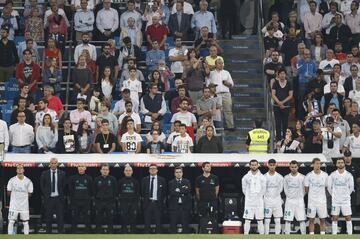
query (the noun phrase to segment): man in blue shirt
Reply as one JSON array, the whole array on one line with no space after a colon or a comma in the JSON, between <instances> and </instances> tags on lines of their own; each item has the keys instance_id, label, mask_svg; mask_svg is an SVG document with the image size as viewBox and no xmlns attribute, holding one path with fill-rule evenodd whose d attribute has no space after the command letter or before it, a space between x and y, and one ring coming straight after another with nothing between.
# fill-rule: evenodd
<instances>
[{"instance_id":1,"label":"man in blue shirt","mask_svg":"<svg viewBox=\"0 0 360 239\"><path fill-rule=\"evenodd\" d=\"M156 69L158 65L160 60L165 60L165 52L159 49L159 45L157 40L153 40L152 43L152 50L148 51L146 54L146 64L148 68L149 71L152 71Z\"/></svg>"},{"instance_id":2,"label":"man in blue shirt","mask_svg":"<svg viewBox=\"0 0 360 239\"><path fill-rule=\"evenodd\" d=\"M207 11L208 6L208 2L204 0L201 0L199 4L200 8L200 10L194 13L194 14L191 21L191 26L196 34L196 40L199 36L199 32L200 30L203 26L207 26L209 30L209 32L214 34L214 36L215 36L217 32L216 23L214 17L214 16L211 12Z\"/></svg>"}]
</instances>

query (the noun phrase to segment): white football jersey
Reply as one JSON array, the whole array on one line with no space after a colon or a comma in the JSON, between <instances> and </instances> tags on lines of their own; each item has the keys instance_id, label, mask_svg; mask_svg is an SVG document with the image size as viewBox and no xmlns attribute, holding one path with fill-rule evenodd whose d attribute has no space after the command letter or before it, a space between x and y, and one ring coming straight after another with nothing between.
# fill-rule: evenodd
<instances>
[{"instance_id":1,"label":"white football jersey","mask_svg":"<svg viewBox=\"0 0 360 239\"><path fill-rule=\"evenodd\" d=\"M332 197L332 204L335 205L343 205L345 204L350 206L351 196L350 196L354 189L354 182L352 174L345 170L341 175L337 169L336 171L332 172L330 176L328 177L327 188Z\"/></svg>"},{"instance_id":2,"label":"white football jersey","mask_svg":"<svg viewBox=\"0 0 360 239\"><path fill-rule=\"evenodd\" d=\"M295 176L294 176L290 173L284 177L284 190L286 197L287 200L292 199L303 199L304 197L304 183L305 177L303 174L299 173Z\"/></svg>"},{"instance_id":3,"label":"white football jersey","mask_svg":"<svg viewBox=\"0 0 360 239\"><path fill-rule=\"evenodd\" d=\"M134 132L131 136L128 132L124 134L123 134L121 139L121 143L124 143L126 148L127 152L136 152L137 143L141 142L143 141L141 137L138 133Z\"/></svg>"},{"instance_id":4,"label":"white football jersey","mask_svg":"<svg viewBox=\"0 0 360 239\"><path fill-rule=\"evenodd\" d=\"M7 191L11 191L10 202L10 206L9 210L12 211L28 211L29 209L29 193L33 193L33 184L31 180L25 176L21 181L17 176L13 176L9 181L7 185Z\"/></svg>"},{"instance_id":5,"label":"white football jersey","mask_svg":"<svg viewBox=\"0 0 360 239\"><path fill-rule=\"evenodd\" d=\"M253 175L250 170L242 179L242 190L245 196L245 208L256 208L260 207L263 208L264 206L264 201L263 199L266 188L266 178L259 170L256 175Z\"/></svg>"},{"instance_id":6,"label":"white football jersey","mask_svg":"<svg viewBox=\"0 0 360 239\"><path fill-rule=\"evenodd\" d=\"M320 174L316 174L314 173L316 172L312 171L311 172L307 174L305 178L304 185L305 187L309 187L308 198L309 203L311 202L319 204L323 204L326 203L326 193L325 189L327 185L327 181L328 175L325 171L320 171Z\"/></svg>"},{"instance_id":7,"label":"white football jersey","mask_svg":"<svg viewBox=\"0 0 360 239\"><path fill-rule=\"evenodd\" d=\"M282 202L281 197L281 193L283 190L283 176L278 173L276 171L274 175L270 175L268 171L265 175L266 181L266 189L265 193L264 198L265 207L277 207L281 206Z\"/></svg>"}]
</instances>

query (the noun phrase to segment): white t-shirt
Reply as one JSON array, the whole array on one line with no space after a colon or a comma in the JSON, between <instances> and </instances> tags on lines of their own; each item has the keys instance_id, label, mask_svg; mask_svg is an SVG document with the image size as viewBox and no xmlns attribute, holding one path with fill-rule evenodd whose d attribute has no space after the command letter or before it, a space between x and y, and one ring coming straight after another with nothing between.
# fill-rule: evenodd
<instances>
[{"instance_id":1,"label":"white t-shirt","mask_svg":"<svg viewBox=\"0 0 360 239\"><path fill-rule=\"evenodd\" d=\"M33 193L33 184L31 180L25 176L21 181L17 176L13 176L9 181L7 185L7 191L11 191L10 202L10 211L17 211L21 212L30 210L29 209L29 193Z\"/></svg>"},{"instance_id":2,"label":"white t-shirt","mask_svg":"<svg viewBox=\"0 0 360 239\"><path fill-rule=\"evenodd\" d=\"M353 134L347 137L345 142L344 145L345 146L351 151L353 155L359 156L360 154L360 135L357 137Z\"/></svg>"},{"instance_id":3,"label":"white t-shirt","mask_svg":"<svg viewBox=\"0 0 360 239\"><path fill-rule=\"evenodd\" d=\"M264 195L266 188L266 178L258 169L258 172L254 175L253 175L250 170L242 179L242 190L245 196L245 208L263 208L264 206Z\"/></svg>"},{"instance_id":4,"label":"white t-shirt","mask_svg":"<svg viewBox=\"0 0 360 239\"><path fill-rule=\"evenodd\" d=\"M360 103L360 91L353 90L349 92L349 96L348 96L354 103L354 101L358 103L359 105Z\"/></svg>"},{"instance_id":5,"label":"white t-shirt","mask_svg":"<svg viewBox=\"0 0 360 239\"><path fill-rule=\"evenodd\" d=\"M48 109L49 110L45 113L44 111L38 111L35 116L35 123L41 125L42 125L43 121L43 118L45 114L49 114L51 117L53 123L57 123L58 121L57 114L54 110Z\"/></svg>"},{"instance_id":6,"label":"white t-shirt","mask_svg":"<svg viewBox=\"0 0 360 239\"><path fill-rule=\"evenodd\" d=\"M186 48L182 47L181 49L174 48L170 49L169 53L169 57L172 56L176 57L179 56L186 56L186 55L188 51ZM183 62L181 61L174 61L176 62L172 62L171 67L171 72L176 73L183 73Z\"/></svg>"},{"instance_id":7,"label":"white t-shirt","mask_svg":"<svg viewBox=\"0 0 360 239\"><path fill-rule=\"evenodd\" d=\"M141 124L141 120L139 115L138 114L133 112L131 115L131 117L134 121L135 126L139 124ZM122 113L124 114L120 115L119 120L118 119L119 124L121 124L123 120L127 115L127 113Z\"/></svg>"},{"instance_id":8,"label":"white t-shirt","mask_svg":"<svg viewBox=\"0 0 360 239\"><path fill-rule=\"evenodd\" d=\"M338 85L337 93L342 94L346 93L345 92L345 90L343 86L344 85L339 84ZM324 89L324 94L330 93L330 83L329 83L325 85L323 91Z\"/></svg>"},{"instance_id":9,"label":"white t-shirt","mask_svg":"<svg viewBox=\"0 0 360 239\"><path fill-rule=\"evenodd\" d=\"M320 204L326 204L326 194L325 189L327 185L327 181L328 175L326 172L320 171L320 174L315 174L314 170L306 175L304 182L304 187L309 187L308 200L309 203Z\"/></svg>"},{"instance_id":10,"label":"white t-shirt","mask_svg":"<svg viewBox=\"0 0 360 239\"><path fill-rule=\"evenodd\" d=\"M274 175L270 175L268 171L265 175L266 181L266 189L265 193L264 198L265 207L281 207L282 202L281 197L281 193L283 190L283 177L278 173L276 171Z\"/></svg>"},{"instance_id":11,"label":"white t-shirt","mask_svg":"<svg viewBox=\"0 0 360 239\"><path fill-rule=\"evenodd\" d=\"M126 133L122 135L121 142L125 144L125 149L126 147L127 152L136 152L137 144L143 141L140 135L135 132L131 135L127 132Z\"/></svg>"},{"instance_id":12,"label":"white t-shirt","mask_svg":"<svg viewBox=\"0 0 360 239\"><path fill-rule=\"evenodd\" d=\"M297 200L298 199L302 199L303 201L304 195L304 183L305 177L303 174L299 173L295 176L294 176L290 173L284 177L284 190L286 197L287 200L291 200L293 199Z\"/></svg>"},{"instance_id":13,"label":"white t-shirt","mask_svg":"<svg viewBox=\"0 0 360 239\"><path fill-rule=\"evenodd\" d=\"M139 93L142 93L142 85L140 81L136 79L135 80L131 80L129 79L123 82L123 86L121 90L122 92L125 89L129 89L130 91L130 96L133 101L139 102Z\"/></svg>"},{"instance_id":14,"label":"white t-shirt","mask_svg":"<svg viewBox=\"0 0 360 239\"><path fill-rule=\"evenodd\" d=\"M354 188L354 180L352 174L345 170L341 175L337 169L336 171L332 172L328 178L328 181L327 188L332 197L332 204L333 206L344 205L344 204L350 206L351 202L351 193L353 192Z\"/></svg>"},{"instance_id":15,"label":"white t-shirt","mask_svg":"<svg viewBox=\"0 0 360 239\"><path fill-rule=\"evenodd\" d=\"M326 59L322 60L320 63L318 68L323 70L325 75L324 79L328 84L330 81L330 73L331 73L333 68L335 64L339 64L339 61L334 58L330 61Z\"/></svg>"},{"instance_id":16,"label":"white t-shirt","mask_svg":"<svg viewBox=\"0 0 360 239\"><path fill-rule=\"evenodd\" d=\"M178 112L174 114L171 120L171 123L173 123L177 120L179 120L182 124L186 124L186 126L192 126L192 123L196 123L197 121L195 115L190 112L184 112L186 113Z\"/></svg>"},{"instance_id":17,"label":"white t-shirt","mask_svg":"<svg viewBox=\"0 0 360 239\"><path fill-rule=\"evenodd\" d=\"M325 128L326 129L322 129L323 143L323 149L322 153L328 155L334 155L339 154L340 148L340 138L338 138L332 135L332 133L328 133L327 129ZM333 139L333 148L331 149L328 148L328 141L330 140ZM339 127L335 127L334 129L334 133L342 133L341 129Z\"/></svg>"},{"instance_id":18,"label":"white t-shirt","mask_svg":"<svg viewBox=\"0 0 360 239\"><path fill-rule=\"evenodd\" d=\"M183 137L180 135L176 137L173 142L172 145L173 152L180 153L191 153L190 147L193 147L193 142L192 138L188 135L187 135L184 137ZM176 147L176 152L174 148L174 147Z\"/></svg>"}]
</instances>

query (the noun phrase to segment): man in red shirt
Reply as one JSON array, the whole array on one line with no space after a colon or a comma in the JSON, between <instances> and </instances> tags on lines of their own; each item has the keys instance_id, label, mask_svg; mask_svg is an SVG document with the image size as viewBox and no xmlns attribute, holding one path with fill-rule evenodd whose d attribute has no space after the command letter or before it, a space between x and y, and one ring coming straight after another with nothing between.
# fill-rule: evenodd
<instances>
[{"instance_id":1,"label":"man in red shirt","mask_svg":"<svg viewBox=\"0 0 360 239\"><path fill-rule=\"evenodd\" d=\"M153 24L149 26L148 27L146 32L148 44L148 49L151 50L152 48L152 41L155 40L159 43L160 49L163 50L165 49L165 44L167 37L168 32L166 26L159 23L159 17L156 13L153 17L152 15L152 20Z\"/></svg>"},{"instance_id":2,"label":"man in red shirt","mask_svg":"<svg viewBox=\"0 0 360 239\"><path fill-rule=\"evenodd\" d=\"M46 85L48 86L44 86L44 90L43 95L44 93L44 98L48 100L48 108L55 111L56 112L59 119L61 119L62 116L64 112L64 107L60 99L57 97L52 94L54 94L54 90L52 86Z\"/></svg>"},{"instance_id":3,"label":"man in red shirt","mask_svg":"<svg viewBox=\"0 0 360 239\"><path fill-rule=\"evenodd\" d=\"M41 81L40 71L40 67L39 65L32 61L32 54L31 50L27 49L23 51L23 57L24 61L23 62L16 65L16 78L18 81L19 85L19 89L20 89L22 85L26 84L30 86L29 87L31 93L35 93L38 87L37 88L37 83Z\"/></svg>"}]
</instances>

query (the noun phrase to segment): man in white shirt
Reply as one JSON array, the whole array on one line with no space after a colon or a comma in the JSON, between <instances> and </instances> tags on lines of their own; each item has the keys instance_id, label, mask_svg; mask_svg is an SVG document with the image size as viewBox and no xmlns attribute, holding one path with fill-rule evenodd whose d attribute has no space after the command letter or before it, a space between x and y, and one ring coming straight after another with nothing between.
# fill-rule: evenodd
<instances>
[{"instance_id":1,"label":"man in white shirt","mask_svg":"<svg viewBox=\"0 0 360 239\"><path fill-rule=\"evenodd\" d=\"M21 223L22 221L24 233L25 235L29 234L29 198L33 192L33 184L31 180L24 175L24 166L20 164L16 166L16 175L10 179L7 185L7 192L10 197L10 203L8 217L9 222L8 225L8 235L14 234L14 225L15 221L19 221L18 220L19 215Z\"/></svg>"},{"instance_id":2,"label":"man in white shirt","mask_svg":"<svg viewBox=\"0 0 360 239\"><path fill-rule=\"evenodd\" d=\"M276 172L276 163L275 159L271 159L268 161L268 165L269 171L265 174L266 182L266 190L264 196L264 204L265 228L264 233L269 235L271 217L274 216L275 226L275 234L281 234L281 218L283 217L282 204L281 193L283 190L283 178L280 174Z\"/></svg>"},{"instance_id":3,"label":"man in white shirt","mask_svg":"<svg viewBox=\"0 0 360 239\"><path fill-rule=\"evenodd\" d=\"M182 47L182 42L181 37L174 37L174 41L175 47L169 50L169 61L172 62L171 65L171 72L175 74L175 79L183 78L181 77L183 72L183 63L186 59L187 61L187 54L188 50L183 46Z\"/></svg>"},{"instance_id":4,"label":"man in white shirt","mask_svg":"<svg viewBox=\"0 0 360 239\"><path fill-rule=\"evenodd\" d=\"M359 157L360 155L360 122L356 121L354 121L352 127L352 134L346 138L346 140L344 144L344 147L351 151L354 156ZM343 150L344 152L344 149Z\"/></svg>"},{"instance_id":5,"label":"man in white shirt","mask_svg":"<svg viewBox=\"0 0 360 239\"><path fill-rule=\"evenodd\" d=\"M321 161L319 158L315 158L312 160L313 170L306 175L304 183L305 188L305 192L308 194L307 216L309 219L309 234L314 234L314 225L316 214L317 214L320 220L320 234L325 234L325 228L326 230L325 221L328 215L327 210L326 190L328 174L321 170Z\"/></svg>"},{"instance_id":6,"label":"man in white shirt","mask_svg":"<svg viewBox=\"0 0 360 239\"><path fill-rule=\"evenodd\" d=\"M266 179L264 175L258 170L259 164L257 160L254 159L250 161L250 169L248 173L242 178L242 190L245 196L245 200L244 213L243 218L245 219L244 228L244 233L245 235L249 234L250 228L250 222L255 218L258 224L258 230L259 234L264 234L264 226L263 222L264 216L264 196L266 189Z\"/></svg>"},{"instance_id":7,"label":"man in white shirt","mask_svg":"<svg viewBox=\"0 0 360 239\"><path fill-rule=\"evenodd\" d=\"M137 71L135 67L130 67L129 70L129 79L123 82L123 85L121 90L128 89L130 90L130 96L132 101L138 103L139 103L139 99L142 93L142 85L140 81L136 78L136 75Z\"/></svg>"},{"instance_id":8,"label":"man in white shirt","mask_svg":"<svg viewBox=\"0 0 360 239\"><path fill-rule=\"evenodd\" d=\"M185 0L177 0L173 5L172 7L171 14L173 14L177 12L176 6L176 2L183 2L183 12L186 14L193 15L194 13L194 12L193 8L191 4Z\"/></svg>"},{"instance_id":9,"label":"man in white shirt","mask_svg":"<svg viewBox=\"0 0 360 239\"><path fill-rule=\"evenodd\" d=\"M74 51L74 60L76 64L78 63L78 59L79 57L85 49L88 50L90 57L92 60L96 61L97 57L96 47L92 44L89 43L90 39L89 33L85 32L83 33L82 34L82 43L77 45Z\"/></svg>"},{"instance_id":10,"label":"man in white shirt","mask_svg":"<svg viewBox=\"0 0 360 239\"><path fill-rule=\"evenodd\" d=\"M41 125L42 125L43 121L43 118L45 114L49 114L51 117L54 124L58 122L58 118L56 113L55 111L48 108L48 100L47 100L43 98L38 101L38 105L37 112L35 116L35 128L36 128Z\"/></svg>"},{"instance_id":11,"label":"man in white shirt","mask_svg":"<svg viewBox=\"0 0 360 239\"><path fill-rule=\"evenodd\" d=\"M227 129L233 129L234 127L234 123L232 109L232 100L230 90L234 85L234 83L230 74L228 71L223 69L224 67L224 63L222 59L217 59L215 62L215 70L210 72L209 77L207 81L207 86L212 83L217 85L216 90L216 94L221 97L222 101L223 112L224 112L225 125Z\"/></svg>"},{"instance_id":12,"label":"man in white shirt","mask_svg":"<svg viewBox=\"0 0 360 239\"><path fill-rule=\"evenodd\" d=\"M142 29L142 18L140 13L135 10L135 1L133 0L129 0L127 3L127 11L121 14L120 19L120 28L122 29L128 27L128 20L130 17L134 19L135 21L136 28L140 30Z\"/></svg>"},{"instance_id":13,"label":"man in white shirt","mask_svg":"<svg viewBox=\"0 0 360 239\"><path fill-rule=\"evenodd\" d=\"M77 132L80 122L84 120L87 121L88 125L90 125L92 120L91 113L88 111L84 109L86 102L84 99L80 98L78 98L77 101L76 106L77 104L77 109L71 111L70 114L70 120L72 124L72 130Z\"/></svg>"},{"instance_id":14,"label":"man in white shirt","mask_svg":"<svg viewBox=\"0 0 360 239\"><path fill-rule=\"evenodd\" d=\"M102 41L106 41L109 39L113 39L114 35L114 32L118 29L119 25L119 17L118 13L115 9L111 8L111 0L103 0L103 9L102 9L97 13L96 20L96 26L100 33L99 32L98 40Z\"/></svg>"},{"instance_id":15,"label":"man in white shirt","mask_svg":"<svg viewBox=\"0 0 360 239\"><path fill-rule=\"evenodd\" d=\"M339 154L340 152L340 141L342 134L342 130L338 127L334 127L334 118L332 117L327 117L326 120L325 128L322 129L322 140L323 148L322 152L326 157L330 158Z\"/></svg>"},{"instance_id":16,"label":"man in white shirt","mask_svg":"<svg viewBox=\"0 0 360 239\"><path fill-rule=\"evenodd\" d=\"M82 37L82 33L87 32L89 35L90 40L92 37L93 25L95 21L95 17L93 11L92 12L93 6L92 1L82 0L80 1L82 2L78 5L75 5L76 11L75 15L74 16L74 28L76 31L76 40L79 41ZM76 2L81 2L77 0L76 0L74 1ZM74 0L72 0L72 4L73 4Z\"/></svg>"},{"instance_id":17,"label":"man in white shirt","mask_svg":"<svg viewBox=\"0 0 360 239\"><path fill-rule=\"evenodd\" d=\"M134 126L134 121L133 119L129 119L127 122L127 132L121 136L121 147L123 152L134 153L140 153L141 151L141 142L143 141L140 135L134 131L135 127Z\"/></svg>"},{"instance_id":18,"label":"man in white shirt","mask_svg":"<svg viewBox=\"0 0 360 239\"><path fill-rule=\"evenodd\" d=\"M121 125L123 121L123 120L126 116L130 116L134 121L134 123L136 127L136 132L139 133L141 132L141 120L139 114L136 113L132 111L133 105L131 101L127 101L126 103L125 101L125 107L126 111L121 115L120 114L119 121L119 127L122 128Z\"/></svg>"},{"instance_id":19,"label":"man in white shirt","mask_svg":"<svg viewBox=\"0 0 360 239\"><path fill-rule=\"evenodd\" d=\"M3 151L7 152L8 151L9 141L9 134L7 124L4 120L0 119L0 154Z\"/></svg>"},{"instance_id":20,"label":"man in white shirt","mask_svg":"<svg viewBox=\"0 0 360 239\"><path fill-rule=\"evenodd\" d=\"M337 13L338 5L336 2L330 2L329 7L330 5L330 12L326 13L323 18L322 21L321 25L323 30L325 30L326 35L325 36L326 38L330 34L330 30L334 25L335 27L335 15L338 14L342 14L338 12Z\"/></svg>"},{"instance_id":21,"label":"man in white shirt","mask_svg":"<svg viewBox=\"0 0 360 239\"><path fill-rule=\"evenodd\" d=\"M332 234L337 234L338 228L338 219L341 212L345 218L346 222L347 234L352 235L352 224L351 217L352 213L351 206L351 195L354 190L354 179L351 173L345 170L345 162L344 158L338 158L336 161L336 166L337 170L331 173L328 178L327 185L327 189L332 197L332 208L331 212L332 218Z\"/></svg>"},{"instance_id":22,"label":"man in white shirt","mask_svg":"<svg viewBox=\"0 0 360 239\"><path fill-rule=\"evenodd\" d=\"M77 11L77 12L81 11L82 7L83 0L71 0L71 7L73 11ZM85 0L87 9L92 11L93 10L95 5L96 4L93 4L98 2L98 0Z\"/></svg>"},{"instance_id":23,"label":"man in white shirt","mask_svg":"<svg viewBox=\"0 0 360 239\"><path fill-rule=\"evenodd\" d=\"M171 127L173 132L174 126L174 122L177 120L181 121L181 123L186 125L186 127L191 127L194 129L198 128L197 127L197 122L196 118L194 114L188 111L188 105L189 103L187 99L183 99L180 103L180 111L176 113L173 115L171 121L172 125Z\"/></svg>"},{"instance_id":24,"label":"man in white shirt","mask_svg":"<svg viewBox=\"0 0 360 239\"><path fill-rule=\"evenodd\" d=\"M128 89L123 89L122 92L121 97L122 95L122 99L116 102L114 107L112 113L117 117L121 115L126 111L125 107L125 103L128 101L131 101L130 92L130 90ZM139 103L135 102L132 102L133 107L132 110L135 113L139 113Z\"/></svg>"},{"instance_id":25,"label":"man in white shirt","mask_svg":"<svg viewBox=\"0 0 360 239\"><path fill-rule=\"evenodd\" d=\"M10 143L12 146L12 152L15 153L31 153L31 146L34 140L34 130L32 126L28 124L24 123L26 118L25 113L20 111L17 116L18 123L11 125L9 129L9 133Z\"/></svg>"},{"instance_id":26,"label":"man in white shirt","mask_svg":"<svg viewBox=\"0 0 360 239\"><path fill-rule=\"evenodd\" d=\"M172 145L172 152L179 153L192 153L193 151L193 141L191 137L186 133L186 125L183 123L181 123L179 127L179 135L173 140Z\"/></svg>"},{"instance_id":27,"label":"man in white shirt","mask_svg":"<svg viewBox=\"0 0 360 239\"><path fill-rule=\"evenodd\" d=\"M49 9L45 11L44 16L44 28L46 29L48 27L48 23L47 18L51 15L53 14L52 9L51 10L52 6L59 4L57 2L57 0L50 0L49 3L50 7ZM68 18L66 16L65 11L61 8L59 7L57 11L58 15L61 15L65 20L67 26L70 27L70 24Z\"/></svg>"},{"instance_id":28,"label":"man in white shirt","mask_svg":"<svg viewBox=\"0 0 360 239\"><path fill-rule=\"evenodd\" d=\"M309 41L314 38L315 34L317 31L321 31L321 27L322 19L323 18L321 14L317 12L317 4L315 1L311 1L309 2L310 12L306 13L304 17L304 24L305 34L305 38Z\"/></svg>"},{"instance_id":29,"label":"man in white shirt","mask_svg":"<svg viewBox=\"0 0 360 239\"><path fill-rule=\"evenodd\" d=\"M334 58L334 52L332 49L328 49L326 52L326 59L322 60L320 63L318 68L322 70L323 70L325 76L325 80L328 84L330 81L330 75L332 71L335 64L339 64L339 62L338 60Z\"/></svg>"},{"instance_id":30,"label":"man in white shirt","mask_svg":"<svg viewBox=\"0 0 360 239\"><path fill-rule=\"evenodd\" d=\"M302 235L306 234L306 223L304 195L305 193L304 188L304 184L305 176L298 172L299 167L297 161L294 160L290 162L290 169L291 173L290 173L284 177L284 192L286 196L284 219L285 221L285 231L284 229L285 234L290 234L291 230L291 222L293 222L295 218L300 224L300 230Z\"/></svg>"}]
</instances>

